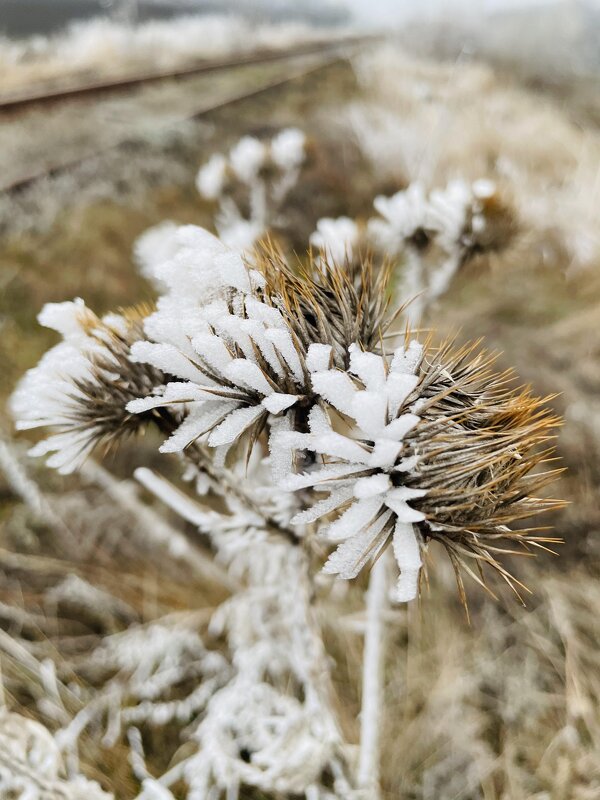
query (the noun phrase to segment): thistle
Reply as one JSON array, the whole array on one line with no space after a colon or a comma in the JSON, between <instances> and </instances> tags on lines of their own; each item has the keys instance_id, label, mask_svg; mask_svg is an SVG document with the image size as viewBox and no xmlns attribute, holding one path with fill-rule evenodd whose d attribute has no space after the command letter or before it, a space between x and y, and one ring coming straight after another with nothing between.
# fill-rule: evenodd
<instances>
[{"instance_id":1,"label":"thistle","mask_svg":"<svg viewBox=\"0 0 600 800\"><path fill-rule=\"evenodd\" d=\"M50 455L46 463L64 474L77 469L97 446L108 448L125 435L133 434L146 423L147 419L128 412L125 407L132 398L145 395L164 380L162 373L144 364L133 364L129 356L130 347L142 334L142 310L108 315L100 319L79 298L71 302L45 305L38 318L41 324L60 333L64 340L47 352L36 366L28 371L11 397L11 410L19 430L49 427L55 431L52 436L41 441L31 449L30 454L36 456Z\"/></svg>"},{"instance_id":2,"label":"thistle","mask_svg":"<svg viewBox=\"0 0 600 800\"><path fill-rule=\"evenodd\" d=\"M323 800L377 797L385 608L387 601L412 601L419 594L422 565L430 541L445 547L466 606L463 572L487 588L487 566L519 595L519 582L502 562L503 553L531 553L553 539L520 523L560 504L537 495L558 470L541 466L550 459L552 431L558 422L547 409L546 400L516 387L511 372L496 372L493 358L478 346L417 340L407 324L404 338L390 330L394 321L417 292L412 312L421 314L446 290L460 266L477 253L502 245L502 222L508 219L492 185L455 182L442 191L425 192L417 183L390 198L375 198L380 217L365 224L343 217L318 221L310 245L316 247L293 261L265 234L276 225L274 214L296 180L304 157L304 136L288 129L266 144L245 136L227 156L215 156L201 169L196 183L203 197L219 201L218 238L197 226L166 223L142 237L135 258L160 295L154 308L99 318L80 301L46 306L39 321L63 334L63 340L26 374L11 400L18 428L49 427L52 434L30 451L49 455L48 465L70 473L98 446L115 446L122 438L155 424L165 437L159 451L179 454L203 501L196 501L147 468L137 468L135 479L203 535L203 553L183 534L172 544L187 557L207 558L205 544L226 572L233 594L211 614L205 643L195 613L177 623L168 617L108 638L81 663L79 678L94 677L98 685L82 689L81 708L61 733L62 748L75 761L80 739L108 719L103 744L116 745L123 726L169 727L174 767L157 780L146 767L142 731L129 727L132 767L146 794L174 798L171 788L185 784L191 797L238 797L241 787ZM367 595L359 761L343 737L331 688L329 659L313 604L316 597L315 567L347 581L372 568ZM399 575L390 594L385 552L393 551ZM234 188L246 187L250 212L246 218L233 199ZM81 583L63 583L52 593L55 598L83 593ZM82 587L87 602L106 602L103 595Z\"/></svg>"},{"instance_id":3,"label":"thistle","mask_svg":"<svg viewBox=\"0 0 600 800\"><path fill-rule=\"evenodd\" d=\"M262 272L245 267L242 257L224 249L214 237L202 238L196 235L195 262L203 272L203 297L195 297L193 284L186 294L187 312L181 314L181 283L173 280L171 293L159 301L157 311L145 321L146 340L132 345L131 358L167 370L181 380L158 387L154 395L128 403L129 412L142 413L159 408L186 407L185 421L161 447L162 452L182 452L199 440L219 450L219 459L222 464L230 447L245 435L251 449L263 431L303 428L316 396L311 386L308 352L315 340L332 341L333 363L343 368L347 362L347 348L354 340L373 347L388 324L386 283L390 274L384 270L375 274L368 263L355 273L318 260L296 274L273 247L256 254L253 262ZM224 269L214 270L215 261L222 261ZM181 254L181 261L190 259L187 250Z\"/></svg>"},{"instance_id":4,"label":"thistle","mask_svg":"<svg viewBox=\"0 0 600 800\"><path fill-rule=\"evenodd\" d=\"M267 440L274 477L286 491L299 492L305 506L291 522L303 526L318 522L324 538L339 545L325 565L325 571L352 579L392 542L400 573L395 601L411 600L417 593L422 551L431 539L443 543L457 572L461 595L465 595L458 566L483 583L482 566L491 566L516 590L517 583L497 559L502 538L524 550L546 540L525 530L511 531L508 524L554 507L556 503L531 496L556 474L532 472L549 455L548 440L556 421L540 401L523 390L513 390L508 373L494 373L491 357L471 346L456 349L449 343L436 348L407 337L406 344L387 356L383 345L385 332L391 320L387 298L388 270L374 274L369 264L336 266L320 258L310 260L295 273L272 247L255 256L253 263L261 269L261 278L221 284L219 298L197 308L179 324L178 339L192 344L169 359L163 343L139 342L131 352L158 368L180 362L182 382L168 384L157 396L131 402L128 410L145 412L157 406L182 403L189 409L184 422L162 449L166 451L183 450L198 439L213 447L230 447L250 431L250 447ZM309 465L304 473L293 474L298 465Z\"/></svg>"},{"instance_id":5,"label":"thistle","mask_svg":"<svg viewBox=\"0 0 600 800\"><path fill-rule=\"evenodd\" d=\"M557 422L540 401L525 390L515 391L507 384L511 375L492 372L492 358L471 346L455 349L449 343L433 350L412 340L388 357L350 346L348 371L329 369L326 353L320 350L311 383L321 402L311 410L308 433L277 433L276 443L313 453L314 464L306 473L287 476L282 482L286 489L327 495L296 515L291 523L304 524L327 520L321 534L329 540L340 543L324 567L325 572L352 579L391 542L401 574L393 598L400 603L412 599L417 593L422 550L430 539L438 541L445 547L455 568L462 598L464 591L459 568L465 569L476 581L483 583L482 566L491 566L516 591L517 582L497 560L502 539L518 545L524 552L549 540L525 530L509 530L509 523L555 508L558 503L532 495L555 477L557 471L533 472L551 453L546 445Z\"/></svg>"},{"instance_id":6,"label":"thistle","mask_svg":"<svg viewBox=\"0 0 600 800\"><path fill-rule=\"evenodd\" d=\"M406 305L408 320L419 320L429 305L446 292L459 269L478 255L495 253L507 247L517 228L512 212L492 181L481 179L469 184L462 180L451 181L446 187L426 193L421 183L415 182L390 197L379 195L372 201L377 214L363 225L346 217L320 219L310 239L311 244L320 249L323 258L341 264L345 262L354 269L360 266L363 252L373 253L376 267L391 263L395 266L397 290L396 297Z\"/></svg>"},{"instance_id":7,"label":"thistle","mask_svg":"<svg viewBox=\"0 0 600 800\"><path fill-rule=\"evenodd\" d=\"M325 565L325 571L352 579L391 542L401 575L393 599L406 602L417 594L422 552L429 540L442 542L453 564L483 582L482 566L492 566L515 590L517 583L497 559L502 539L523 549L546 540L525 530L511 531L508 524L554 507L556 503L532 496L556 474L533 471L549 455L548 440L556 421L537 398L511 387L509 374L494 373L491 357L471 346L456 349L449 343L436 348L407 337L404 345L387 355L383 342L393 316L388 312L387 269L374 273L369 263L337 266L311 255L296 273L272 246L255 255L251 269L240 256L200 229L188 227L179 232L179 251L161 270L167 291L141 326L122 317L97 318L79 302L46 308L40 319L61 331L66 338L22 382L12 402L20 416L19 427L51 425L59 432L34 448L34 454L56 451L50 463L65 471L78 465L98 442L108 443L154 419L169 436L160 450L192 454L219 484L217 473L228 455L246 444L247 459L255 447L269 454L273 478L284 491L296 492L302 509L294 516L299 541L314 522L325 539L338 545ZM66 355L70 356L68 375L56 368ZM220 478L233 488L236 480Z\"/></svg>"},{"instance_id":8,"label":"thistle","mask_svg":"<svg viewBox=\"0 0 600 800\"><path fill-rule=\"evenodd\" d=\"M148 363L159 369L169 366L171 374L180 379L157 388L153 396L131 401L126 408L133 413L144 413L160 407L186 407L186 416L181 425L161 448L163 452L183 451L201 438L211 447L220 448L219 460L223 462L229 448L248 432L251 444L256 441L269 419L271 425L286 424L286 416L307 402L309 372L305 362L305 347L293 327L266 288L264 276L246 267L240 254L227 250L213 237L201 238L198 234L194 252L195 262L202 272L203 293L194 298L194 287L189 285L187 313L181 314L178 300L184 287L177 281L172 284L172 292L160 301L156 312L147 319L145 328L147 336L155 341L140 341L131 348L132 360ZM223 267L215 270L215 262ZM183 261L190 256L183 252Z\"/></svg>"}]
</instances>

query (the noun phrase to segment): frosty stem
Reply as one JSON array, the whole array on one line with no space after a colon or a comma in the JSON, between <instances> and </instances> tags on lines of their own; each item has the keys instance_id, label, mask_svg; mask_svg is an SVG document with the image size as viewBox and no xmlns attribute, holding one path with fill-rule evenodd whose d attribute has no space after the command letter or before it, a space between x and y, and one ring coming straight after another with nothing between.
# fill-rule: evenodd
<instances>
[{"instance_id":1,"label":"frosty stem","mask_svg":"<svg viewBox=\"0 0 600 800\"><path fill-rule=\"evenodd\" d=\"M10 444L4 437L0 436L0 470L4 475L10 487L20 497L37 520L53 529L58 536L61 543L67 548L74 548L77 543L74 535L63 520L56 512L37 484L29 477Z\"/></svg>"},{"instance_id":2,"label":"frosty stem","mask_svg":"<svg viewBox=\"0 0 600 800\"><path fill-rule=\"evenodd\" d=\"M145 540L153 540L161 550L166 550L170 556L185 561L201 578L214 581L233 592L237 587L236 582L217 564L200 550L194 547L179 530L170 525L150 507L139 500L134 488L130 483L115 479L112 474L91 459L82 466L81 472L84 478L92 482L102 489L114 503L138 520L143 531Z\"/></svg>"},{"instance_id":3,"label":"frosty stem","mask_svg":"<svg viewBox=\"0 0 600 800\"><path fill-rule=\"evenodd\" d=\"M282 525L262 510L259 503L244 489L243 483L238 480L224 467L217 467L204 445L196 442L185 450L185 454L191 463L206 474L210 480L213 488L217 493L224 494L228 493L235 498L245 507L262 518L268 528L293 544L300 544L300 537L290 528ZM158 424L160 429L170 435L177 428L177 423L169 413L162 413L159 418Z\"/></svg>"},{"instance_id":4,"label":"frosty stem","mask_svg":"<svg viewBox=\"0 0 600 800\"><path fill-rule=\"evenodd\" d=\"M384 624L383 617L387 602L387 550L375 563L371 571L367 599L367 613L363 661L360 748L358 779L360 787L369 791L369 797L375 800L379 797L379 736L381 725L381 702L383 675L384 649Z\"/></svg>"}]
</instances>

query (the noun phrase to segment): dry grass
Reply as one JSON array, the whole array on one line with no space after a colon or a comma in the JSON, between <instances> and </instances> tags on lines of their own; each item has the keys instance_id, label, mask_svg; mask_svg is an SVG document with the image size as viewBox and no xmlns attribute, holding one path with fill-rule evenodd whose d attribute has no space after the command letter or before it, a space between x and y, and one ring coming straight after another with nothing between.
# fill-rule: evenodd
<instances>
[{"instance_id":1,"label":"dry grass","mask_svg":"<svg viewBox=\"0 0 600 800\"><path fill-rule=\"evenodd\" d=\"M456 624L455 613L448 614L448 597L434 596L421 617L409 621L406 653L408 697L396 700L409 722L389 755L402 760L398 773L403 778L389 781L409 797L438 798L468 797L503 798L592 798L600 791L598 707L597 651L598 624L588 605L598 593L597 582L578 571L565 576L536 580L541 603L530 611L498 609L486 604L470 631Z\"/></svg>"},{"instance_id":2,"label":"dry grass","mask_svg":"<svg viewBox=\"0 0 600 800\"><path fill-rule=\"evenodd\" d=\"M597 579L576 564L561 575L543 573L542 564L533 564L525 571L537 593L527 610L514 605L493 605L476 597L469 627L456 597L451 571L440 557L435 565L436 578L419 604L398 612L388 625L389 648L386 668L383 773L385 797L414 800L593 800L600 791L599 657L597 648L600 626L593 604L599 599ZM358 697L347 690L360 665L361 637L348 631L343 635L338 624L331 626L331 648L337 658L337 687L342 695L350 732L352 716L359 708Z\"/></svg>"}]
</instances>

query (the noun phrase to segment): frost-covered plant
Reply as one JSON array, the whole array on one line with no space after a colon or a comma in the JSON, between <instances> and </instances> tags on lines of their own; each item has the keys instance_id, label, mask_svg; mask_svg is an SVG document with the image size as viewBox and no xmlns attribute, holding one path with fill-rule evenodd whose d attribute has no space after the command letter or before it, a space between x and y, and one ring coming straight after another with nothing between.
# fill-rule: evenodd
<instances>
[{"instance_id":1,"label":"frost-covered plant","mask_svg":"<svg viewBox=\"0 0 600 800\"><path fill-rule=\"evenodd\" d=\"M28 371L11 398L11 408L18 430L51 427L55 434L37 444L30 455L50 455L47 464L65 474L78 468L97 445L108 446L124 434L135 432L140 427L140 417L127 412L126 405L130 398L149 393L162 377L157 371L144 365L134 367L129 357L130 346L141 336L141 317L137 310L127 315L109 314L100 320L79 298L71 302L46 305L38 317L40 323L60 333L64 339L45 354L37 366Z\"/></svg>"},{"instance_id":2,"label":"frost-covered plant","mask_svg":"<svg viewBox=\"0 0 600 800\"><path fill-rule=\"evenodd\" d=\"M185 767L185 771L198 796L215 784L223 790L235 785L250 785L264 790L326 798L331 796L322 780L327 772L335 774L336 796L353 796L348 778L344 774L350 755L339 731L329 694L329 677L323 645L310 611L310 585L302 551L283 543L264 542L262 560L268 571L261 582L251 579L248 589L238 594L221 607L211 622L213 632L227 632L236 671L236 677L211 699L206 715L192 737L201 747ZM249 568L260 552L256 545L237 555L238 564L242 557ZM240 760L239 752L247 755Z\"/></svg>"},{"instance_id":3,"label":"frost-covered plant","mask_svg":"<svg viewBox=\"0 0 600 800\"><path fill-rule=\"evenodd\" d=\"M462 180L451 181L444 189L436 189L426 194L421 184L416 183L390 197L379 196L374 199L374 207L380 216L368 221L369 241L391 258L402 256L405 261L400 273L400 291L402 297L417 297L416 303L412 308L413 319L423 312L425 307L445 293L459 268L476 254L505 247L512 232L512 220L494 184L488 180L481 179L469 184Z\"/></svg>"},{"instance_id":4,"label":"frost-covered plant","mask_svg":"<svg viewBox=\"0 0 600 800\"><path fill-rule=\"evenodd\" d=\"M228 251L219 241L199 229L187 229L197 248L194 254L198 263L212 264L202 280L202 297L184 313L178 298L181 285L175 280L172 291L159 300L157 311L147 318L145 329L150 339L133 344L131 358L169 371L181 380L158 387L153 395L128 403L127 411L145 414L156 408L186 406L189 412L178 429L161 448L163 452L181 451L204 436L208 445L219 449L218 459L224 460L227 451L248 430L255 441L264 428L292 428L302 420L316 400L310 376L319 346L332 353L333 363L342 368L347 364L347 348L356 341L367 346L382 332L386 300L380 280L373 279L367 267L358 275L358 286L344 270L320 265L311 276L295 277L281 259L274 255L264 265L270 280L255 270L246 269L241 255ZM330 341L331 345L314 344L320 337ZM189 264L188 252L179 263Z\"/></svg>"},{"instance_id":5,"label":"frost-covered plant","mask_svg":"<svg viewBox=\"0 0 600 800\"><path fill-rule=\"evenodd\" d=\"M310 451L323 466L283 479L284 487L296 491L310 488L328 495L297 515L291 522L312 522L337 516L323 531L329 540L340 543L325 565L324 571L352 579L391 542L401 575L393 598L401 603L417 596L421 549L428 540L443 543L455 567L462 566L472 575L471 563L478 571L487 563L512 584L510 577L496 559L498 539L525 544L527 532L508 530L508 523L554 505L531 496L549 477L529 474L544 456L535 446L546 441L553 420L528 392L517 393L504 387L505 377L491 372L491 358L468 347L454 351L449 344L430 350L413 340L387 357L351 346L348 372L328 368L326 356L311 377L322 403L311 411L308 433L279 433L277 442Z\"/></svg>"},{"instance_id":6,"label":"frost-covered plant","mask_svg":"<svg viewBox=\"0 0 600 800\"><path fill-rule=\"evenodd\" d=\"M271 244L248 254L246 241L234 249L200 227L168 228L168 240L137 247L161 294L155 308L140 314L97 318L80 302L46 306L40 317L64 337L24 378L11 403L21 428L49 426L53 434L34 448L34 454L53 453L48 463L64 471L78 467L93 448L154 424L163 435L162 453L178 453L202 485L202 504L143 467L135 473L140 482L207 537L216 559L231 575L233 594L212 614L206 635L161 621L107 639L80 669L107 673L62 734L63 749L74 757L81 731L105 721L104 742L114 744L125 726L176 725L175 746L186 744L186 754L174 769L155 780L146 770L140 736L129 730L135 770L146 796L171 797L169 786L183 780L191 798L236 798L244 785L265 792L323 799L371 796L377 779L371 757L363 759L357 774L352 748L340 732L322 635L312 606L318 569L348 581L375 563L375 575L393 550L400 576L391 599L402 603L418 596L422 563L430 541L440 542L448 553L464 600L461 569L484 585L486 564L517 592L518 582L501 562L502 541L523 552L548 540L534 530L511 529L510 523L555 507L535 494L555 473L535 470L548 457L547 441L555 421L538 398L512 387L509 374L493 372L492 358L474 346L418 340L409 329L400 337L390 327L401 309L391 296L391 263L380 257L375 266L360 251L360 236L371 236L393 258L434 241L447 258L427 276L427 303L437 296L467 254L477 248L493 193L491 187L456 184L427 196L417 187L375 203L382 217L363 228L348 220L322 220L303 261L294 267ZM205 194L220 194L229 170L248 186L264 186L265 145L246 138L224 160L212 159L198 178ZM304 143L289 131L272 141L270 158L289 176L300 167ZM372 753L376 725L367 724L365 750ZM364 683L370 709L364 715L371 724L374 692Z\"/></svg>"},{"instance_id":7,"label":"frost-covered plant","mask_svg":"<svg viewBox=\"0 0 600 800\"><path fill-rule=\"evenodd\" d=\"M267 143L250 136L243 136L226 155L215 153L200 169L196 178L196 186L202 198L219 203L215 218L216 227L222 241L229 246L249 251L257 241L269 231L281 224L282 207L289 193L297 183L305 157L305 134L295 127L282 130Z\"/></svg>"},{"instance_id":8,"label":"frost-covered plant","mask_svg":"<svg viewBox=\"0 0 600 800\"><path fill-rule=\"evenodd\" d=\"M320 219L309 241L334 262L360 259L362 253L372 251L380 262L388 258L396 268L397 298L410 302L406 312L411 320L418 321L428 306L446 292L459 268L479 253L490 253L506 246L514 231L514 223L510 212L492 181L481 179L470 184L457 178L442 189L435 189L428 193L419 181L389 197L378 195L373 204L378 216L370 218L364 227L347 217Z\"/></svg>"},{"instance_id":9,"label":"frost-covered plant","mask_svg":"<svg viewBox=\"0 0 600 800\"><path fill-rule=\"evenodd\" d=\"M106 720L103 741L104 746L113 746L130 726L178 726L193 720L206 706L213 693L231 677L227 659L216 650L207 649L197 629L193 613L187 617L155 622L146 626L132 626L124 632L105 637L99 646L77 664L77 673L89 685L100 687L90 696L83 695L82 707L57 737L63 752L76 754L80 737L87 727Z\"/></svg>"},{"instance_id":10,"label":"frost-covered plant","mask_svg":"<svg viewBox=\"0 0 600 800\"><path fill-rule=\"evenodd\" d=\"M376 544L359 553L361 566L379 552L395 523L420 524L422 541L438 537L454 555L473 549L481 561L497 563L484 546L485 536L524 537L505 528L507 522L544 507L542 501L530 501L524 487L539 480L526 477L542 456L531 448L545 438L554 421L532 397L505 388L506 376L492 373L489 358L469 347L454 352L447 344L433 351L410 339L388 353L382 342L388 322L385 274L373 281L367 267L360 273L358 290L352 269L319 262L299 277L273 254L262 257L262 271L245 266L243 258L206 232L188 227L182 233L186 246L167 267L171 283L152 314L145 319L143 337L131 345L132 382L120 385L124 434L131 426L130 417L154 419L171 435L161 448L165 452L183 452L213 463L215 477L233 447L236 456L262 446L270 455L273 478L284 489L295 491L334 489L328 500L295 518L304 522L343 512L328 534L346 540L346 550L356 546L352 536L374 536ZM56 378L51 358L26 377L13 405L25 426L35 408L34 423L59 426L60 433L34 452L57 449L57 465L72 461L74 434L77 454L86 453L99 436L95 425L81 427L79 413L46 414L48 382ZM68 405L74 398L67 380L58 385ZM68 305L56 309L73 324L73 308ZM132 399L141 373L144 377L142 396ZM301 463L313 464L303 476L292 475ZM93 420L94 404L81 397ZM300 501L312 506L311 495L302 494ZM148 388L148 375L156 376L155 387ZM16 401L28 394L29 406ZM54 393L52 403L60 405L60 394ZM111 418L113 436L120 431ZM343 574L357 573L346 565ZM56 307L44 311L44 320Z\"/></svg>"},{"instance_id":11,"label":"frost-covered plant","mask_svg":"<svg viewBox=\"0 0 600 800\"><path fill-rule=\"evenodd\" d=\"M163 479L142 468L135 475L145 486L211 538L218 559L240 583L240 589L214 613L209 626L210 636L226 638L230 654L229 679L213 694L201 717L190 728L191 739L199 745L199 750L180 764L180 771L189 788L190 797L205 797L209 791L226 793L245 785L315 798L354 797L348 769L352 761L351 752L341 736L332 704L327 658L310 603L312 588L305 551L274 531L284 532L297 507L292 495L273 486L269 469L255 449L246 470L235 470L256 505L254 511L230 493L224 496L231 513L219 514L181 495ZM326 775L334 776L335 793L328 787Z\"/></svg>"},{"instance_id":12,"label":"frost-covered plant","mask_svg":"<svg viewBox=\"0 0 600 800\"><path fill-rule=\"evenodd\" d=\"M342 263L346 259L352 261L360 240L360 231L356 222L347 216L337 218L323 218L318 220L316 230L310 235L310 244L324 252L327 259L334 263Z\"/></svg>"}]
</instances>

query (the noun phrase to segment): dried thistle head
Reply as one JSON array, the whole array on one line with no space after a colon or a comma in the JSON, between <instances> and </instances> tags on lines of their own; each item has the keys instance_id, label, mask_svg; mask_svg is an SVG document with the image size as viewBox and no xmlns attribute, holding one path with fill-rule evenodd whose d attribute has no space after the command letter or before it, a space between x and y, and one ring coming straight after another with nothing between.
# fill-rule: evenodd
<instances>
[{"instance_id":1,"label":"dried thistle head","mask_svg":"<svg viewBox=\"0 0 600 800\"><path fill-rule=\"evenodd\" d=\"M201 196L208 200L217 200L223 193L234 191L236 182L250 187L260 178L275 184L271 187L275 194L284 192L288 189L287 182L295 182L296 174L306 159L306 138L304 133L296 128L281 129L268 143L251 136L243 136L226 155L219 153L213 154L197 173L196 186Z\"/></svg>"},{"instance_id":2,"label":"dried thistle head","mask_svg":"<svg viewBox=\"0 0 600 800\"><path fill-rule=\"evenodd\" d=\"M305 429L308 411L315 401L307 358L308 347L316 342L332 342L333 360L342 368L347 365L349 343L359 340L367 348L377 347L386 323L388 269L375 273L368 261L356 271L351 265L333 266L309 253L309 264L294 272L272 245L266 245L253 259L252 268L244 268L241 256L227 252L228 277L219 271L219 282L212 292L211 271L207 267L204 294L210 301L195 300L184 307L179 295L160 299L157 312L146 323L146 333L156 341L139 342L132 348L132 357L168 371L178 378L154 396L130 402L129 411L146 413L154 408L186 407L186 420L161 447L162 452L182 451L200 439L220 449L218 457L222 459L234 445L247 444L251 447L266 428ZM204 244L198 237L194 248L198 266L214 261L214 240ZM212 251L201 257L200 250L209 244Z\"/></svg>"},{"instance_id":3,"label":"dried thistle head","mask_svg":"<svg viewBox=\"0 0 600 800\"><path fill-rule=\"evenodd\" d=\"M409 340L390 357L350 347L348 371L330 368L324 352L312 375L313 388L321 403L311 410L308 432L278 433L275 444L312 452L314 463L305 473L284 477L283 486L291 491L310 491L309 507L292 520L299 525L326 519L325 537L340 543L324 568L328 572L352 579L391 542L401 572L395 595L397 601L409 600L417 593L422 547L433 538L444 545L457 571L460 590L464 595L459 567L483 583L482 566L489 565L515 589L517 584L497 558L504 539L525 552L529 545L539 546L547 539L534 531L509 529L510 523L556 507L556 501L537 498L537 491L555 476L555 471L540 473L533 471L551 455L548 443L557 421L530 392L511 388L509 374L494 373L491 356L478 352L476 345L455 349L450 342L436 349Z\"/></svg>"},{"instance_id":4,"label":"dried thistle head","mask_svg":"<svg viewBox=\"0 0 600 800\"><path fill-rule=\"evenodd\" d=\"M54 434L40 442L30 451L32 455L49 455L48 464L64 474L75 470L97 445L109 446L124 435L134 433L146 420L125 410L130 399L150 394L156 385L165 381L162 373L148 365L132 363L129 358L130 346L142 336L143 317L147 310L140 308L120 315L112 314L99 319L80 299L70 302L46 305L39 316L40 323L61 333L64 339L45 354L37 366L27 372L11 397L11 410L19 430L47 427L53 429Z\"/></svg>"},{"instance_id":5,"label":"dried thistle head","mask_svg":"<svg viewBox=\"0 0 600 800\"><path fill-rule=\"evenodd\" d=\"M157 310L146 322L145 329L150 341L138 342L132 349L131 358L170 372L175 379L151 396L130 402L128 409L136 414L162 408L184 410L185 418L160 449L164 452L184 451L199 440L219 449L216 458L221 462L232 447L247 443L250 449L267 425L291 425L290 418L307 404L310 391L309 371L305 363L306 347L291 324L283 302L275 302L266 277L255 267L249 268L238 253L227 249L214 236L196 229L189 234L187 247L173 264L168 293L159 300Z\"/></svg>"},{"instance_id":6,"label":"dried thistle head","mask_svg":"<svg viewBox=\"0 0 600 800\"><path fill-rule=\"evenodd\" d=\"M484 582L482 567L489 565L517 592L518 583L498 560L499 554L513 552L526 553L552 540L526 528L511 530L511 524L557 508L562 504L537 494L558 475L559 469L537 469L552 459L552 442L559 419L552 414L547 404L549 398L534 397L528 388L515 388L514 377L510 371L499 373L494 370L494 356L479 350L477 343L455 349L452 342L446 342L438 348L425 353L416 409L421 421L405 438L405 457L416 459L415 469L407 478L405 486L425 491L414 505L425 517L416 525L424 541L437 540L444 546L455 568L461 593L464 598L460 570L464 569L477 581Z\"/></svg>"},{"instance_id":7,"label":"dried thistle head","mask_svg":"<svg viewBox=\"0 0 600 800\"><path fill-rule=\"evenodd\" d=\"M422 184L416 183L390 197L378 196L373 204L379 215L368 221L368 233L373 245L388 254L413 253L435 266L449 257L456 261L457 267L479 254L501 250L509 244L516 232L516 222L511 208L494 183L488 180L481 179L469 184L462 180L454 180L442 189L435 189L426 195Z\"/></svg>"},{"instance_id":8,"label":"dried thistle head","mask_svg":"<svg viewBox=\"0 0 600 800\"><path fill-rule=\"evenodd\" d=\"M296 270L292 269L281 254L272 244L267 244L259 254L258 265L266 278L265 294L269 302L283 311L291 326L306 349L314 342L331 344L333 363L342 369L348 366L348 349L353 342L368 350L378 349L383 335L393 320L389 313L391 266L388 262L377 269L370 258L337 263L331 260L325 250L318 256L309 250L307 262L298 264Z\"/></svg>"},{"instance_id":9,"label":"dried thistle head","mask_svg":"<svg viewBox=\"0 0 600 800\"><path fill-rule=\"evenodd\" d=\"M177 452L185 450L200 440L219 450L218 459L222 461L231 447L243 439L249 443L250 449L267 424L290 424L288 417L307 404L310 391L309 372L305 362L305 349L286 319L277 308L262 301L258 292L225 291L219 297L197 308L180 322L180 343L140 341L133 346L132 359L168 369L180 380L170 382L153 395L130 402L127 409L134 413L146 413L159 408L185 408L186 414L182 423L160 448L162 452ZM155 317L161 317L160 308Z\"/></svg>"}]
</instances>

